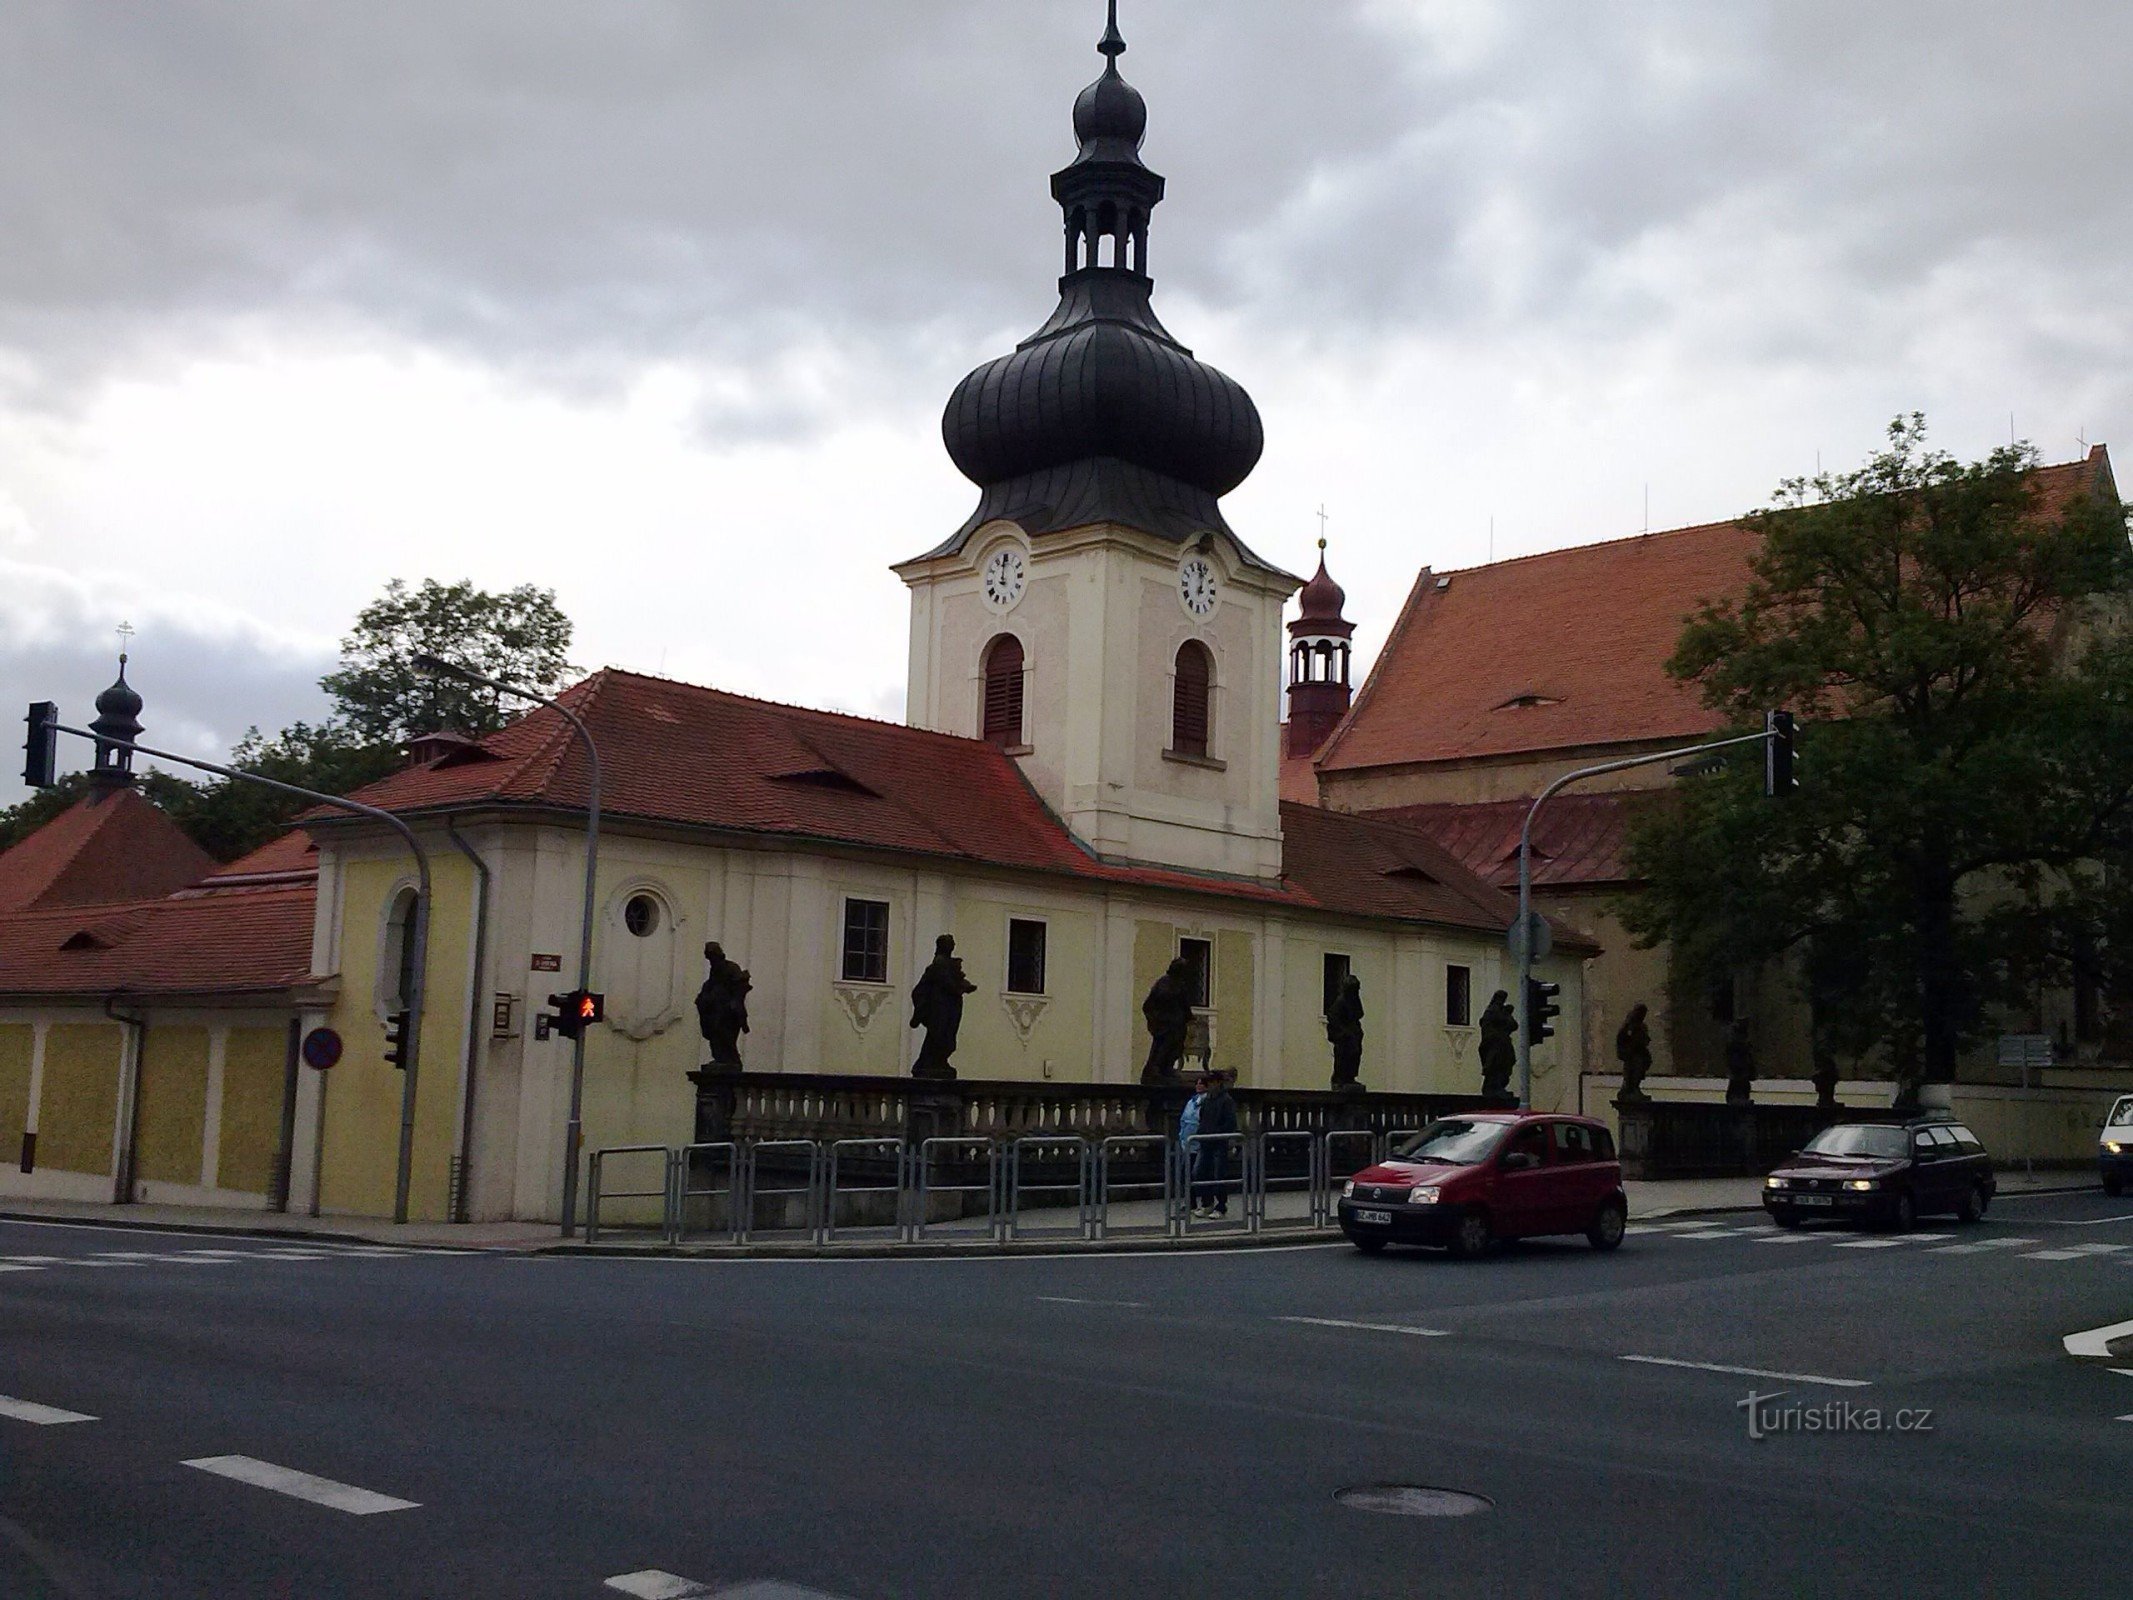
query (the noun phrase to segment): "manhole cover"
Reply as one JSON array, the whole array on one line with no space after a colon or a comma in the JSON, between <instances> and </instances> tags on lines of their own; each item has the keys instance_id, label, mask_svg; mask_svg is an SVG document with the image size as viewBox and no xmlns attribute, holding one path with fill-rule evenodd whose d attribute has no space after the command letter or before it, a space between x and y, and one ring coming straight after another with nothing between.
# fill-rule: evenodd
<instances>
[{"instance_id":1,"label":"manhole cover","mask_svg":"<svg viewBox=\"0 0 2133 1600\"><path fill-rule=\"evenodd\" d=\"M1493 1509L1493 1502L1484 1497L1453 1490L1412 1485L1378 1484L1345 1488L1336 1492L1335 1500L1352 1509L1381 1514L1420 1517L1455 1517L1475 1514Z\"/></svg>"}]
</instances>

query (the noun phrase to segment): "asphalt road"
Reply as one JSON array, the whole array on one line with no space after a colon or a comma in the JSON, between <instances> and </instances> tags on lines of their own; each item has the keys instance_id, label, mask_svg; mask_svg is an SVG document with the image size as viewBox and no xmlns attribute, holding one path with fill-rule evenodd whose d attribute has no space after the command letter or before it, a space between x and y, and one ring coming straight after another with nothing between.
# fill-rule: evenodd
<instances>
[{"instance_id":1,"label":"asphalt road","mask_svg":"<svg viewBox=\"0 0 2133 1600\"><path fill-rule=\"evenodd\" d=\"M2057 1600L2133 1594L2133 1378L2062 1349L2063 1335L2133 1318L2133 1205L2093 1195L2002 1200L1984 1225L1931 1225L1916 1236L1776 1232L1755 1216L1663 1225L1604 1257L1576 1242L1529 1244L1482 1262L1336 1248L1072 1259L720 1262L401 1253L0 1222L0 1595L12 1600L246 1600L250 1597L904 1596L2037 1595ZM1459 1518L1375 1514L1336 1502L1336 1490L1387 1483L1466 1491L1494 1504ZM1884 1432L1788 1432L1818 1406L1825 1421L1879 1413ZM1740 1403L1753 1390L1771 1399L1756 1440Z\"/></svg>"}]
</instances>

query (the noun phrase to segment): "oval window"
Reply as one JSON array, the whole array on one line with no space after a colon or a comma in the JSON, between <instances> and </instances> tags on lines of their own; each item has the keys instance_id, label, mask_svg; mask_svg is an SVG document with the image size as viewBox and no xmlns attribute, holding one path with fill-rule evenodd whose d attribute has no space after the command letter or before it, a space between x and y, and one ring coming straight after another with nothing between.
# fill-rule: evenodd
<instances>
[{"instance_id":1,"label":"oval window","mask_svg":"<svg viewBox=\"0 0 2133 1600\"><path fill-rule=\"evenodd\" d=\"M631 897L625 905L623 920L629 933L640 938L648 937L658 929L661 920L659 903L652 895L639 894Z\"/></svg>"}]
</instances>

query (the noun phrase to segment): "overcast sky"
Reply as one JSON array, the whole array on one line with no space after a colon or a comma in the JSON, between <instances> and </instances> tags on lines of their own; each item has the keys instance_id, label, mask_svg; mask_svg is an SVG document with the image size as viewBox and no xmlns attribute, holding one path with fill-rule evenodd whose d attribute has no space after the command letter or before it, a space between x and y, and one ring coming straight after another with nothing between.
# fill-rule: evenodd
<instances>
[{"instance_id":1,"label":"overcast sky","mask_svg":"<svg viewBox=\"0 0 2133 1600\"><path fill-rule=\"evenodd\" d=\"M159 0L153 6L8 0L0 14L0 683L10 705L50 695L84 719L127 619L151 737L206 754L325 706L314 685L356 609L392 576L551 585L579 626L574 656L806 703L901 715L908 601L887 565L935 545L976 503L940 447L939 410L959 376L1033 331L1053 306L1060 226L1045 180L1071 153L1070 102L1099 69L1100 0ZM1780 478L1862 459L1896 411L1925 410L1941 447L1971 457L2019 432L2054 460L2125 438L2133 378L2133 8L2102 3L1438 4L1421 0L1123 0L1124 70L1151 102L1145 158L1171 182L1150 239L1159 311L1175 334L1248 387L1266 419L1267 455L1225 510L1261 554L1308 573L1321 504L1367 654L1421 567L1498 557L1640 531L1706 521L1765 504Z\"/></svg>"}]
</instances>

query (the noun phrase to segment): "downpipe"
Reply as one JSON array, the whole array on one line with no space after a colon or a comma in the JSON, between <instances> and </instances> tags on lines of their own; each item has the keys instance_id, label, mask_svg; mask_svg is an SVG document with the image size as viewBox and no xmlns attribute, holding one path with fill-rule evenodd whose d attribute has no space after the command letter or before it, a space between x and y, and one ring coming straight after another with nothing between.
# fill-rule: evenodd
<instances>
[{"instance_id":1,"label":"downpipe","mask_svg":"<svg viewBox=\"0 0 2133 1600\"><path fill-rule=\"evenodd\" d=\"M450 1219L453 1223L466 1223L470 1217L471 1151L474 1133L478 1057L483 1036L482 1021L486 976L487 918L493 873L481 855L458 833L456 817L445 817L445 830L450 843L469 861L476 875L475 932L471 966L469 1011L462 1065L460 1127L458 1141L458 1182Z\"/></svg>"},{"instance_id":2,"label":"downpipe","mask_svg":"<svg viewBox=\"0 0 2133 1600\"><path fill-rule=\"evenodd\" d=\"M133 1204L139 1117L140 1082L143 1069L148 1021L145 1015L134 1016L121 1013L116 1008L121 997L118 991L105 996L103 1011L108 1018L132 1030L131 1049L122 1051L120 1085L123 1140L115 1165L113 1204Z\"/></svg>"}]
</instances>

